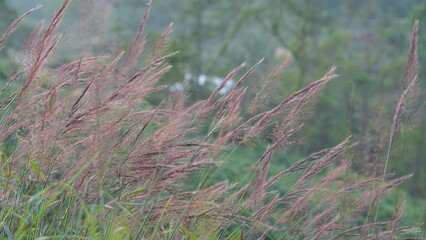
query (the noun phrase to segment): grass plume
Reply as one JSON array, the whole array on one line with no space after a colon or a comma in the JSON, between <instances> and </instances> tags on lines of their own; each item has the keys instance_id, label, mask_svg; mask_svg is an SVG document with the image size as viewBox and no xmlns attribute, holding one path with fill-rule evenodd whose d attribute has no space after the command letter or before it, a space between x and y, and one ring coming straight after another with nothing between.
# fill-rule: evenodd
<instances>
[{"instance_id":1,"label":"grass plume","mask_svg":"<svg viewBox=\"0 0 426 240\"><path fill-rule=\"evenodd\" d=\"M350 167L349 153L354 145L348 138L336 146L316 152L271 176L270 168L274 153L289 147L295 134L303 127L303 114L335 75L336 67L331 67L322 77L290 95L271 109L251 115L241 107L247 89L245 82L263 59L243 73L231 90L224 94L219 92L230 79L238 75L246 65L241 65L231 71L207 99L189 103L184 93L176 94L156 105L147 104L147 97L167 88L159 81L171 67L167 61L176 54L167 52L168 36L174 28L171 24L149 50L144 49L146 41L144 30L152 1L148 3L131 46L115 56L82 57L58 67L49 66L49 59L60 41L60 34L56 32L70 0L65 0L46 28L37 27L27 45L28 60L16 76L12 76L9 80L24 79L24 83L18 91L3 100L1 105L0 140L4 148L10 138L16 142L11 152L2 151L0 196L3 210L0 214L0 237L12 239L52 238L135 239L223 239L238 235L242 239L314 239L362 236L367 239L392 238L413 230L415 226L399 226L402 208L398 208L393 218L385 222L369 222L362 225L352 217L362 215L372 201L384 196L388 191L402 183L408 176L385 181L386 167L382 178L375 177L361 181L347 181L343 187L339 179ZM217 158L225 151L246 144L255 144L257 137L270 139L269 145L248 174L252 180L248 183L211 182L211 172L222 164ZM411 47L405 75L406 83L393 121L389 146L398 130L401 113L416 81L415 40ZM297 176L288 192L280 192L273 188L280 181L289 181L291 175ZM13 23L0 40L0 46L22 20L33 9ZM203 179L190 190L187 185L195 172ZM275 78L288 64L284 61L266 78ZM199 125L211 125L208 131L201 131ZM371 228L378 230L373 236L364 230ZM384 179L379 186L374 186L380 179ZM418 30L416 23L413 39Z\"/></svg>"}]
</instances>

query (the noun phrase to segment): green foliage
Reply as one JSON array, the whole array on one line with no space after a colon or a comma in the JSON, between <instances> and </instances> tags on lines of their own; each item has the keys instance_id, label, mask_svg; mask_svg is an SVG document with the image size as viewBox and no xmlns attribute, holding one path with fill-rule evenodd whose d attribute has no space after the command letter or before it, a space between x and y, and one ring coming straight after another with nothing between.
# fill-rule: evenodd
<instances>
[{"instance_id":1,"label":"green foliage","mask_svg":"<svg viewBox=\"0 0 426 240\"><path fill-rule=\"evenodd\" d=\"M370 229L362 224L390 221L387 228L395 230L398 224L409 225L422 222L424 189L424 119L416 120L412 126L407 119L401 119L408 125L404 130L419 129L398 134L398 145L393 145L388 172L396 172L398 177L414 172L414 178L382 198L376 220L371 214L374 205L364 206L366 201L374 201L387 191L386 182L375 181L339 196L339 191L381 173L387 129L390 124L405 62L405 50L408 43L409 16L422 17L426 5L415 1L399 2L374 1L371 5L357 1L314 0L292 1L159 1L151 8L153 17L147 24L148 36L145 50L130 61L137 41L130 41L138 22L132 19L146 7L138 0L121 1L102 1L102 7L92 0L70 4L69 22L79 15L81 25L66 28L64 48L52 55L45 49L55 48L55 34L33 39L34 45L21 52L14 44L22 42L27 33L17 36L1 55L0 72L1 101L16 91L17 97L0 103L0 126L3 131L0 155L0 188L2 200L0 204L0 238L9 239L174 239L179 236L183 239L289 239L331 237L353 227L362 226L363 234L386 233L386 226ZM210 79L224 75L243 62L250 64L275 52L250 77L240 73L232 76L233 81L242 76L242 84L230 91L210 97L217 85ZM338 146L314 157L282 180L270 186L265 183L286 169L290 169L311 153L336 145L350 134L359 143L352 152L331 163L326 158L341 150ZM291 95L314 79L319 79L332 63L338 64L340 79L325 90L325 97L314 96L318 88L308 87L299 95ZM42 17L53 15L57 6L49 5L23 23L25 33ZM171 40L167 42L160 34L172 20L177 23ZM100 55L128 50L114 60L104 58L92 61L86 55ZM286 72L268 70L268 66L282 62L286 57L288 61ZM394 214L401 199L408 199L402 220ZM286 98L293 102L273 116L272 110ZM0 0L0 16L13 20L14 10L1 15L6 2ZM183 86L183 92L166 88L159 90L162 84ZM25 73L9 84L5 81L21 70ZM340 168L346 159L353 159L353 168ZM13 6L20 8L26 7L25 1L14 1ZM199 84L198 76L207 76L206 84ZM17 52L26 57L15 63ZM421 65L424 61L424 51L419 51ZM315 109L310 107L315 97L318 104ZM262 216L263 207L271 212ZM271 115L262 126L261 119ZM282 203L272 204L280 196ZM330 205L324 199L337 200ZM178 55L166 55L179 50Z\"/></svg>"}]
</instances>

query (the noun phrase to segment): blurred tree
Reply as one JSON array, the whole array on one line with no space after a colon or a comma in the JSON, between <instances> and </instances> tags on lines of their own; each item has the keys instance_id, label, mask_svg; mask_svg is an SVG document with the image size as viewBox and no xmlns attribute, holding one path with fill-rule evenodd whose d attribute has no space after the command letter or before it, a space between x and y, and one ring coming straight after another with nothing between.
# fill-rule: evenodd
<instances>
[{"instance_id":1,"label":"blurred tree","mask_svg":"<svg viewBox=\"0 0 426 240\"><path fill-rule=\"evenodd\" d=\"M237 16L232 10L245 4L244 1L206 0L186 0L177 2L173 1L164 2L162 3L175 10L179 9L171 21L180 23L176 27L176 34L173 38L172 43L172 48L177 47L173 50L181 50L190 54L184 54L179 60L179 56L176 57L177 63L180 62L180 67L176 70L181 72L181 76L187 73L190 90L195 99L202 99L207 97L212 87L212 83L209 77L218 76L224 76L234 67L242 62L230 62L228 56L223 55L226 53L220 51L222 44L228 40L229 30ZM199 85L199 79L202 75L206 76L207 84ZM182 66L182 60L185 60L185 66Z\"/></svg>"},{"instance_id":2,"label":"blurred tree","mask_svg":"<svg viewBox=\"0 0 426 240\"><path fill-rule=\"evenodd\" d=\"M293 0L289 1L272 1L256 0L251 6L253 15L248 16L256 19L262 28L267 29L272 36L276 39L280 47L290 51L296 65L296 73L294 80L294 87L290 90L300 89L305 83L306 78L316 74L318 69L314 65L318 64L318 57L315 50L320 42L320 37L332 30L334 26L332 13L323 5L329 1L319 1L307 0L297 1Z\"/></svg>"},{"instance_id":3,"label":"blurred tree","mask_svg":"<svg viewBox=\"0 0 426 240\"><path fill-rule=\"evenodd\" d=\"M171 22L176 22L172 36L169 42L170 51L180 51L180 53L171 59L170 63L174 66L164 79L165 83L172 85L176 83L180 83L186 87L191 93L193 100L202 99L207 97L213 86L212 79L215 76L224 76L232 69L240 64L246 59L232 57L229 52L221 51L224 42L229 42L229 31L238 15L232 10L239 6L245 5L244 1L204 0L189 0L177 1L165 0L156 2L152 5L151 12L151 17L147 26L147 32L154 37L149 37L148 42L152 39L156 38L159 32L163 31ZM130 39L129 29L136 29L137 23L136 17L141 17L146 2L131 0L113 1L116 11L115 31L126 39ZM207 78L205 84L199 84L200 75Z\"/></svg>"},{"instance_id":4,"label":"blurred tree","mask_svg":"<svg viewBox=\"0 0 426 240\"><path fill-rule=\"evenodd\" d=\"M10 23L16 19L18 15L17 11L9 6L6 1L7 0L0 0L0 32L2 33L6 30Z\"/></svg>"}]
</instances>

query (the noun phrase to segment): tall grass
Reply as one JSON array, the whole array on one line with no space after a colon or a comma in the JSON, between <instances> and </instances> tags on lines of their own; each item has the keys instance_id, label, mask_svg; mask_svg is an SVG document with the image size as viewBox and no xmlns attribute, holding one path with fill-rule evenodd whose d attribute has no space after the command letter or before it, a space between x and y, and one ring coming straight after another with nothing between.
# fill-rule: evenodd
<instances>
[{"instance_id":1,"label":"tall grass","mask_svg":"<svg viewBox=\"0 0 426 240\"><path fill-rule=\"evenodd\" d=\"M157 106L147 104L146 98L167 87L159 84L159 80L171 67L167 61L177 53L168 53L166 48L168 35L173 30L170 25L149 52L144 53L145 59L140 60L146 42L143 30L149 14L150 0L131 46L127 51L108 57L104 56L84 57L55 68L50 66L49 61L52 53L60 42L58 27L70 0L66 0L45 29L39 24L28 41L20 70L10 78L6 88L15 82L22 83L21 88L1 101L0 139L1 143L0 236L5 239L336 239L344 238L391 239L416 230L414 226L399 226L403 210L399 205L392 220L378 222L374 220L363 221L370 206L410 176L390 179L387 174L366 179L351 180L344 175L350 171L351 150L354 145L349 138L336 146L316 152L273 175L269 171L274 152L291 147L295 133L301 130L304 113L312 105L312 101L335 76L336 67L332 67L324 76L292 94L270 110L251 115L240 107L247 88L244 84L261 61L241 74L244 65L235 68L211 94L209 98L189 104L184 93L174 94ZM211 170L222 163L216 159L225 151L243 145L255 144L255 139L268 138L271 142L247 176L247 183L212 182ZM218 94L228 80L240 77L233 88L224 95ZM274 190L274 186L280 181L289 181L290 191L284 193ZM0 46L17 27L26 14L15 21L0 41ZM189 182L193 173L200 173L201 181L195 184ZM284 62L269 75L273 77L286 66ZM206 132L199 129L205 125L211 126ZM242 117L241 112L245 112L250 117ZM239 161L231 156L229 161Z\"/></svg>"}]
</instances>

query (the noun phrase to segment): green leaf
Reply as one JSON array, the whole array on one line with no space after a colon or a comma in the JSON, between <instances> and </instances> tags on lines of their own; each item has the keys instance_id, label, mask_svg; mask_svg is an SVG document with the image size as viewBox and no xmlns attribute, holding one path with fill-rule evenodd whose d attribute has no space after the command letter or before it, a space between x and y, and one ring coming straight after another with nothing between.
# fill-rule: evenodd
<instances>
[{"instance_id":1,"label":"green leaf","mask_svg":"<svg viewBox=\"0 0 426 240\"><path fill-rule=\"evenodd\" d=\"M193 240L197 240L197 239L194 234L190 233L183 225L179 227L180 230L185 233L185 235L189 237Z\"/></svg>"},{"instance_id":2,"label":"green leaf","mask_svg":"<svg viewBox=\"0 0 426 240\"><path fill-rule=\"evenodd\" d=\"M137 194L143 192L147 190L146 188L142 188L144 189L137 190L130 193L125 196L129 196Z\"/></svg>"},{"instance_id":3,"label":"green leaf","mask_svg":"<svg viewBox=\"0 0 426 240\"><path fill-rule=\"evenodd\" d=\"M33 161L29 161L29 162L34 169L40 177L44 180L46 180L45 176L43 175L39 168Z\"/></svg>"}]
</instances>

